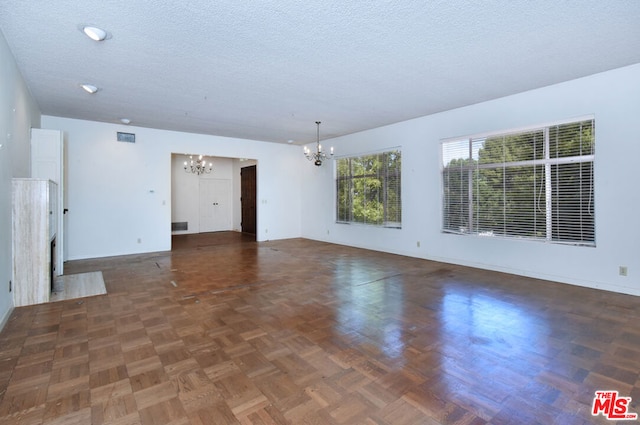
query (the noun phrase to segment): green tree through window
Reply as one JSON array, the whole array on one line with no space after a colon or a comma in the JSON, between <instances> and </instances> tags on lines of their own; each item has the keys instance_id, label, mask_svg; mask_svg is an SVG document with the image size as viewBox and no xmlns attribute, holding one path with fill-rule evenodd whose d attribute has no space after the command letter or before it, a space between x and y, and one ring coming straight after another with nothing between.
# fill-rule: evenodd
<instances>
[{"instance_id":1,"label":"green tree through window","mask_svg":"<svg viewBox=\"0 0 640 425\"><path fill-rule=\"evenodd\" d=\"M546 127L530 131L452 141L443 143L443 231L455 233L527 238L557 242L595 245L595 235L593 167L595 155L594 120L582 121Z\"/></svg>"},{"instance_id":2,"label":"green tree through window","mask_svg":"<svg viewBox=\"0 0 640 425\"><path fill-rule=\"evenodd\" d=\"M337 221L345 223L357 223L390 227L401 227L401 153L399 149L380 153L355 157L338 158L337 163L336 188L337 198Z\"/></svg>"}]
</instances>

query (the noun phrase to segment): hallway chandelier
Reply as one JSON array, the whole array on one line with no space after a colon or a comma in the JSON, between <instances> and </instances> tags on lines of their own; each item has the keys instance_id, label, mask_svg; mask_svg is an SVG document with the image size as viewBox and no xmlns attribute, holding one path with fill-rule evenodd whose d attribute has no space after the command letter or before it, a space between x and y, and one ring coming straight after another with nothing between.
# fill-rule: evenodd
<instances>
[{"instance_id":1,"label":"hallway chandelier","mask_svg":"<svg viewBox=\"0 0 640 425\"><path fill-rule=\"evenodd\" d=\"M321 123L320 121L316 121L317 129L317 147L316 152L311 152L308 147L304 146L304 154L309 161L314 161L315 166L321 166L323 160L327 159L327 154L322 151L322 147L319 141L319 126ZM331 146L329 156L332 157L334 153L333 148Z\"/></svg>"},{"instance_id":2,"label":"hallway chandelier","mask_svg":"<svg viewBox=\"0 0 640 425\"><path fill-rule=\"evenodd\" d=\"M199 175L205 173L210 173L212 170L212 162L207 163L206 161L203 161L203 156L199 155L198 159L194 160L192 155L190 155L190 161L184 161L184 168L187 173L191 173Z\"/></svg>"}]
</instances>

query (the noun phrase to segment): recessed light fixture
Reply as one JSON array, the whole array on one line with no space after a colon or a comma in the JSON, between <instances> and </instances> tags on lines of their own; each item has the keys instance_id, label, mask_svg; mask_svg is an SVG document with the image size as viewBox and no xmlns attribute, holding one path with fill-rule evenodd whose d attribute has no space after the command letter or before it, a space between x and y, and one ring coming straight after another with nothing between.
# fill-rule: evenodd
<instances>
[{"instance_id":1,"label":"recessed light fixture","mask_svg":"<svg viewBox=\"0 0 640 425\"><path fill-rule=\"evenodd\" d=\"M131 120L127 118L122 118L121 117L120 122L123 124L127 125L131 123Z\"/></svg>"},{"instance_id":2,"label":"recessed light fixture","mask_svg":"<svg viewBox=\"0 0 640 425\"><path fill-rule=\"evenodd\" d=\"M92 26L87 25L85 26L81 26L83 33L93 40L96 41L102 41L106 39L107 39L109 34L104 30L100 28Z\"/></svg>"},{"instance_id":3,"label":"recessed light fixture","mask_svg":"<svg viewBox=\"0 0 640 425\"><path fill-rule=\"evenodd\" d=\"M81 86L87 93L94 94L99 90L99 88L93 85L89 84L82 84Z\"/></svg>"}]
</instances>

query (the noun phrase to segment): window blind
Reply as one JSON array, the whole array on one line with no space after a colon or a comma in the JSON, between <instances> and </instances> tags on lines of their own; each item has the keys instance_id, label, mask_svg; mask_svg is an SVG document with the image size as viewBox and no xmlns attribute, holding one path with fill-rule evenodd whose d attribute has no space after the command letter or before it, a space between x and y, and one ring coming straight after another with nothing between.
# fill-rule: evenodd
<instances>
[{"instance_id":1,"label":"window blind","mask_svg":"<svg viewBox=\"0 0 640 425\"><path fill-rule=\"evenodd\" d=\"M551 242L595 245L594 174L595 145L593 120L584 120L519 132L513 132L485 137L471 138L444 142L442 146L443 231L464 234L537 239Z\"/></svg>"}]
</instances>

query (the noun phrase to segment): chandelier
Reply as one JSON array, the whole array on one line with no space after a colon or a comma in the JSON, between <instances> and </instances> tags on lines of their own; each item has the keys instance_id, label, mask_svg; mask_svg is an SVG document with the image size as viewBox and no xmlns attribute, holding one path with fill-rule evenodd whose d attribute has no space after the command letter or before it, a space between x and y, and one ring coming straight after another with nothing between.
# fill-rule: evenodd
<instances>
[{"instance_id":1,"label":"chandelier","mask_svg":"<svg viewBox=\"0 0 640 425\"><path fill-rule=\"evenodd\" d=\"M323 160L327 159L327 154L322 151L322 147L319 141L319 126L321 123L320 121L316 121L317 129L317 147L316 152L310 151L308 147L304 146L304 154L309 161L314 161L315 166L321 166ZM331 146L329 156L333 156L334 152Z\"/></svg>"},{"instance_id":2,"label":"chandelier","mask_svg":"<svg viewBox=\"0 0 640 425\"><path fill-rule=\"evenodd\" d=\"M184 168L187 173L191 173L199 175L205 173L210 173L212 170L212 162L207 163L206 161L203 161L203 156L199 155L198 159L194 160L192 155L188 158L190 158L190 162L186 161L184 163Z\"/></svg>"}]
</instances>

